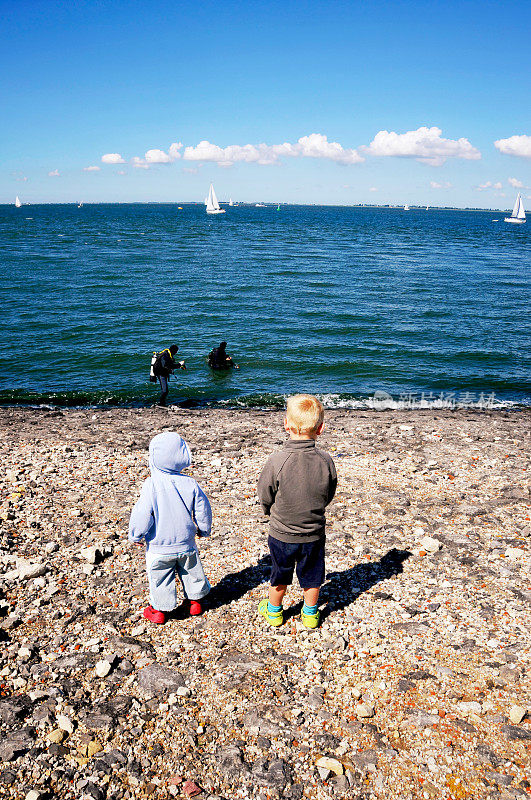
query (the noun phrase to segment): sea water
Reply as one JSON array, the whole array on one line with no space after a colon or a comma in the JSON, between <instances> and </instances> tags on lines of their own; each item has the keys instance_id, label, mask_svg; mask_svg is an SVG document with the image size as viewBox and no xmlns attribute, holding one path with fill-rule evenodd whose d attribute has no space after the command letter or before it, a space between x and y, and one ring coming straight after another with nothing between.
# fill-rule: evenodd
<instances>
[{"instance_id":1,"label":"sea water","mask_svg":"<svg viewBox=\"0 0 531 800\"><path fill-rule=\"evenodd\" d=\"M530 225L508 226L500 213L473 211L302 206L232 207L224 215L208 216L201 205L141 204L70 205L0 206L1 291L0 342L0 403L50 403L59 405L150 404L158 398L157 386L147 382L152 351L177 343L188 370L178 372L170 383L170 401L186 404L281 405L286 394L302 391L319 394L328 405L382 407L531 404L529 303ZM214 374L205 363L208 354L223 338L240 369Z\"/></svg>"}]
</instances>

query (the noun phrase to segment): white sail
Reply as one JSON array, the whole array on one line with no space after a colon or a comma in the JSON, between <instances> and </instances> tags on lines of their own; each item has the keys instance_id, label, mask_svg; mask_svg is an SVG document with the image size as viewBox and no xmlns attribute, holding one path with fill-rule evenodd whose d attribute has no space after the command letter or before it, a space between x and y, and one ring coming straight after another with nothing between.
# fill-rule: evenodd
<instances>
[{"instance_id":1,"label":"white sail","mask_svg":"<svg viewBox=\"0 0 531 800\"><path fill-rule=\"evenodd\" d=\"M15 205L18 209L19 208L22 206L22 203L18 195L17 194L15 201Z\"/></svg>"},{"instance_id":2,"label":"white sail","mask_svg":"<svg viewBox=\"0 0 531 800\"><path fill-rule=\"evenodd\" d=\"M209 193L207 200L206 207L206 212L209 214L218 214L225 213L225 210L220 208L214 189L213 184L210 184L210 188Z\"/></svg>"},{"instance_id":3,"label":"white sail","mask_svg":"<svg viewBox=\"0 0 531 800\"><path fill-rule=\"evenodd\" d=\"M503 221L520 224L526 222L526 216L525 211L520 193L518 193L513 209L511 217L506 217Z\"/></svg>"},{"instance_id":4,"label":"white sail","mask_svg":"<svg viewBox=\"0 0 531 800\"><path fill-rule=\"evenodd\" d=\"M233 206L233 202L231 197L229 200L229 206L233 207L231 206Z\"/></svg>"},{"instance_id":5,"label":"white sail","mask_svg":"<svg viewBox=\"0 0 531 800\"><path fill-rule=\"evenodd\" d=\"M207 211L215 211L219 210L219 205L214 189L213 184L210 184L209 194L207 200L206 207L207 205Z\"/></svg>"}]
</instances>

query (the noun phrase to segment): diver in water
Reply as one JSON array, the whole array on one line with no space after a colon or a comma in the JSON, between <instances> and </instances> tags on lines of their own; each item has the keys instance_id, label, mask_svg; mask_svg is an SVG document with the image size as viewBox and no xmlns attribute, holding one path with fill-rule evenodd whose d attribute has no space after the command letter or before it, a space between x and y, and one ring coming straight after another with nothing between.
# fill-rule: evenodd
<instances>
[{"instance_id":1,"label":"diver in water","mask_svg":"<svg viewBox=\"0 0 531 800\"><path fill-rule=\"evenodd\" d=\"M221 370L233 368L239 369L239 367L233 360L231 356L226 353L227 341L222 341L219 346L211 351L208 357L208 363L211 368L217 370Z\"/></svg>"},{"instance_id":2,"label":"diver in water","mask_svg":"<svg viewBox=\"0 0 531 800\"><path fill-rule=\"evenodd\" d=\"M153 368L154 375L158 378L161 388L161 393L158 405L165 406L168 393L168 380L170 375L173 374L175 369L186 369L184 360L177 362L174 358L178 350L178 346L174 344L159 353L156 358Z\"/></svg>"}]
</instances>

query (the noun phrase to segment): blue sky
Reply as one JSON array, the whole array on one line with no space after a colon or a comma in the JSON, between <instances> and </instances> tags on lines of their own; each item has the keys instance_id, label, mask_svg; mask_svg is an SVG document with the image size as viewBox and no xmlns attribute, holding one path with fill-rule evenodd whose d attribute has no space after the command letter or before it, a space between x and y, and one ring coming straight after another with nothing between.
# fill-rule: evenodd
<instances>
[{"instance_id":1,"label":"blue sky","mask_svg":"<svg viewBox=\"0 0 531 800\"><path fill-rule=\"evenodd\" d=\"M2 25L0 54L2 119L0 127L0 202L11 202L18 193L24 202L202 200L212 179L221 198L316 203L412 203L506 208L511 206L517 189L531 199L531 128L528 71L531 4L519 4L517 13L505 2L347 2L164 2L97 2L27 2L0 2Z\"/></svg>"}]
</instances>

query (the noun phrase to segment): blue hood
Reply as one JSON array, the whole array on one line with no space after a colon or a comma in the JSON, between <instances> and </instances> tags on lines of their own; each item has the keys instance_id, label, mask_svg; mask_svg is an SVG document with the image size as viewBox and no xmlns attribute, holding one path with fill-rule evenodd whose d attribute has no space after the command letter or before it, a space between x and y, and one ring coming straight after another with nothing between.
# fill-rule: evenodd
<instances>
[{"instance_id":1,"label":"blue hood","mask_svg":"<svg viewBox=\"0 0 531 800\"><path fill-rule=\"evenodd\" d=\"M148 549L155 552L172 554L189 552L196 549L195 535L206 536L210 534L212 515L209 502L205 494L193 478L181 472L191 465L191 453L185 440L177 433L168 431L156 435L149 444L149 461L151 477L146 480L142 488L141 495L131 514L129 530L129 538L136 543L145 540Z\"/></svg>"},{"instance_id":2,"label":"blue hood","mask_svg":"<svg viewBox=\"0 0 531 800\"><path fill-rule=\"evenodd\" d=\"M171 474L178 474L191 465L191 454L187 444L183 438L175 432L164 432L157 435L151 440L149 448L149 464L152 476L158 471Z\"/></svg>"}]
</instances>

